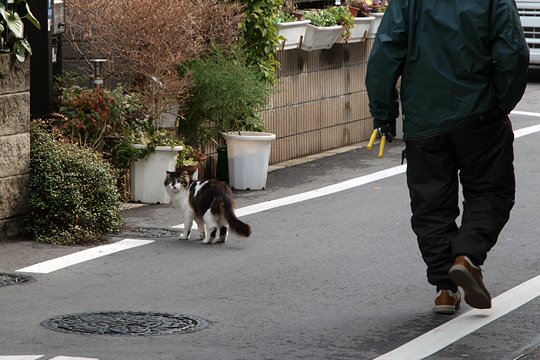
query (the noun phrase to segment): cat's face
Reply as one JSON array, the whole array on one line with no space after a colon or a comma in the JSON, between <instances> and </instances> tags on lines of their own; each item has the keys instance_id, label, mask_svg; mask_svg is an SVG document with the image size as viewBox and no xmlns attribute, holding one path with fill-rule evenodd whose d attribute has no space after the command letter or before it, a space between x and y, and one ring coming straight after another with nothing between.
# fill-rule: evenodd
<instances>
[{"instance_id":1,"label":"cat's face","mask_svg":"<svg viewBox=\"0 0 540 360\"><path fill-rule=\"evenodd\" d=\"M164 183L165 187L172 192L178 192L189 187L190 181L191 180L189 174L186 172L174 172L166 171L166 177Z\"/></svg>"}]
</instances>

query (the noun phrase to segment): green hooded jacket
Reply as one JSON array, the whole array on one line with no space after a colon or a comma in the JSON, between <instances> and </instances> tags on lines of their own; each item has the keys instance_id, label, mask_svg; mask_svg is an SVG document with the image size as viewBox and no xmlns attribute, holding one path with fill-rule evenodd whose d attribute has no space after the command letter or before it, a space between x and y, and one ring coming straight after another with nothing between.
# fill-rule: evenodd
<instances>
[{"instance_id":1,"label":"green hooded jacket","mask_svg":"<svg viewBox=\"0 0 540 360\"><path fill-rule=\"evenodd\" d=\"M400 93L403 115L404 140L430 137L446 133L464 126L478 118L483 113L498 108L508 114L520 100L526 87L529 52L523 33L515 2L510 0L392 0L384 15L372 48L368 63L366 80L371 114L374 118L384 120L397 118L399 114L398 97L396 87L397 81L401 77Z\"/></svg>"}]
</instances>

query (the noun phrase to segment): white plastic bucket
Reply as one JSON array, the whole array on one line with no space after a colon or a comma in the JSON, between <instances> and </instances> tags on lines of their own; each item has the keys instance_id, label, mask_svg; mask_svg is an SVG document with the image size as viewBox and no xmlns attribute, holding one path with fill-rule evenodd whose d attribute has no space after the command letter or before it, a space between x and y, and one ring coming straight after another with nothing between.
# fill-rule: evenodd
<instances>
[{"instance_id":1,"label":"white plastic bucket","mask_svg":"<svg viewBox=\"0 0 540 360\"><path fill-rule=\"evenodd\" d=\"M179 151L183 150L182 146L171 147L165 146L157 146L155 151L149 154L147 158L132 162L131 167L131 193L132 201L152 204L157 203L165 204L169 202L170 198L163 184L166 171L174 171L176 167L177 156ZM146 147L140 144L133 144L132 147L141 149Z\"/></svg>"},{"instance_id":2,"label":"white plastic bucket","mask_svg":"<svg viewBox=\"0 0 540 360\"><path fill-rule=\"evenodd\" d=\"M239 190L260 190L265 189L268 169L271 146L271 142L277 138L275 134L260 132L240 132L240 134L231 132L229 133L222 133L227 145L227 154L229 174L229 183L232 188Z\"/></svg>"}]
</instances>

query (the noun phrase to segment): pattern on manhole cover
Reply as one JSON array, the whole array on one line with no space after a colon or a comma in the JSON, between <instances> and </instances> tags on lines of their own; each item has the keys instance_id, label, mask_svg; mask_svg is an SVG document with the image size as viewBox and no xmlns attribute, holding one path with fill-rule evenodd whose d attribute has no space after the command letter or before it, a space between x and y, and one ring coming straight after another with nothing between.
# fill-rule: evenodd
<instances>
[{"instance_id":1,"label":"pattern on manhole cover","mask_svg":"<svg viewBox=\"0 0 540 360\"><path fill-rule=\"evenodd\" d=\"M31 278L27 276L18 275L5 273L0 273L0 287L3 286L20 284L26 282L28 282Z\"/></svg>"},{"instance_id":2,"label":"pattern on manhole cover","mask_svg":"<svg viewBox=\"0 0 540 360\"><path fill-rule=\"evenodd\" d=\"M182 231L168 229L158 228L149 228L131 227L127 227L117 236L128 237L135 237L152 238L175 237L180 237Z\"/></svg>"},{"instance_id":3,"label":"pattern on manhole cover","mask_svg":"<svg viewBox=\"0 0 540 360\"><path fill-rule=\"evenodd\" d=\"M85 334L114 335L132 335L141 336L166 335L182 333L199 330L206 326L206 322L201 319L197 319L181 315L151 312L138 312L121 311L117 312L107 312L85 313L57 316L42 322L42 325L52 330L72 333Z\"/></svg>"}]
</instances>

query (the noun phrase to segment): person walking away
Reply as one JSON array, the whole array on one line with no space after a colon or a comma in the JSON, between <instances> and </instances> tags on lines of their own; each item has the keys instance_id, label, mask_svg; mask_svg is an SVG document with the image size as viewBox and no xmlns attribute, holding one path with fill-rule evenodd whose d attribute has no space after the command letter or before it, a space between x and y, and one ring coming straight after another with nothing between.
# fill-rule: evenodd
<instances>
[{"instance_id":1,"label":"person walking away","mask_svg":"<svg viewBox=\"0 0 540 360\"><path fill-rule=\"evenodd\" d=\"M459 287L463 288L465 301L472 307L482 309L491 308L491 297L484 284L480 268L509 218L515 197L515 183L513 163L513 133L508 115L522 97L526 86L529 53L514 0L392 0L379 27L368 62L366 83L374 126L390 137L394 135L398 108L397 80L401 77L400 95L407 162L407 182L412 213L411 224L427 269L427 281L436 287L434 312L452 314L459 308L461 299ZM461 182L464 201L461 225L455 223L459 214L458 193Z\"/></svg>"}]
</instances>

